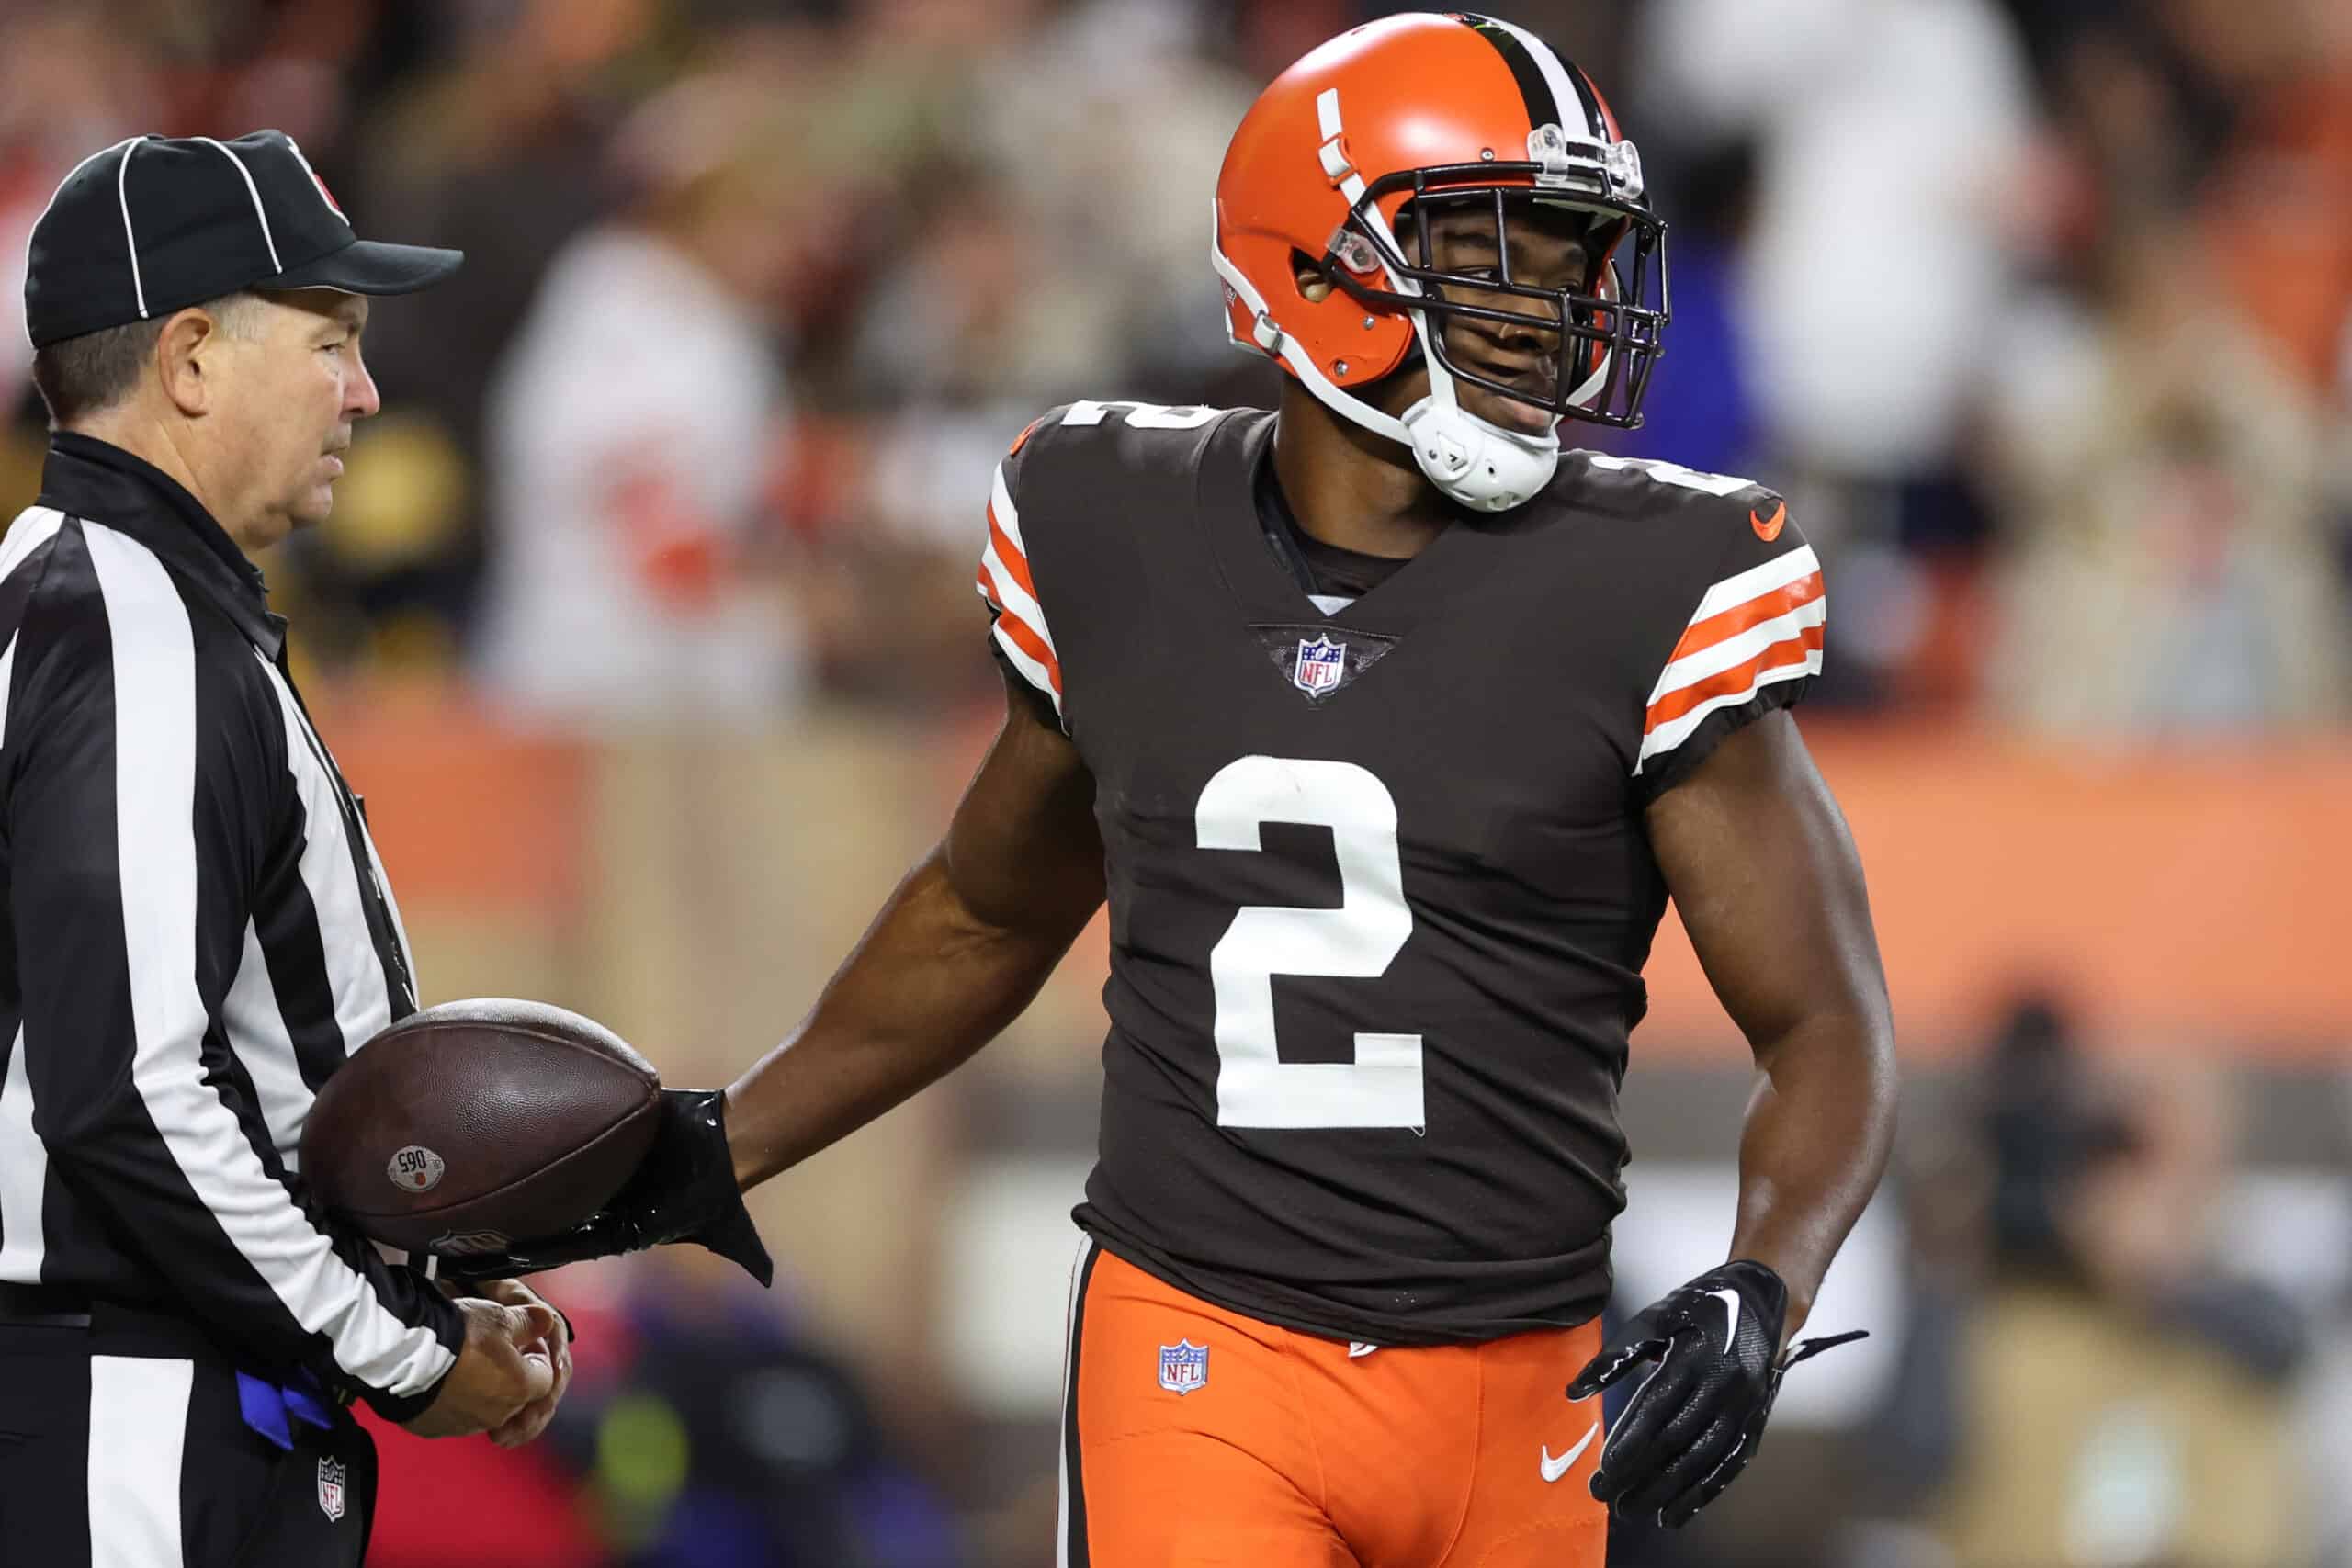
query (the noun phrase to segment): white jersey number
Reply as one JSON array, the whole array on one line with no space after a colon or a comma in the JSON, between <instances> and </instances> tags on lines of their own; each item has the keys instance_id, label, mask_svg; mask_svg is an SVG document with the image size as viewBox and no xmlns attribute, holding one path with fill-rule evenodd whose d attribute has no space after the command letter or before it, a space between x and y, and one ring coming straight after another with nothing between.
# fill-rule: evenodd
<instances>
[{"instance_id":1,"label":"white jersey number","mask_svg":"<svg viewBox=\"0 0 2352 1568\"><path fill-rule=\"evenodd\" d=\"M1724 498L1758 486L1748 479L1694 470L1675 463L1653 459L1622 458L1595 454L1587 457L1591 467L1607 470L1640 472L1657 482Z\"/></svg>"},{"instance_id":2,"label":"white jersey number","mask_svg":"<svg viewBox=\"0 0 2352 1568\"><path fill-rule=\"evenodd\" d=\"M1411 934L1412 919L1402 892L1396 802L1372 773L1352 763L1258 756L1241 758L1220 770L1204 787L1196 809L1197 842L1203 850L1261 851L1260 825L1270 821L1329 827L1343 889L1340 908L1243 906L1210 953L1216 1011L1214 1036L1220 1058L1217 1091L1219 1125L1259 1128L1419 1128L1425 1125L1421 1035L1356 1032L1352 1063L1284 1063L1278 1058L1272 979L1277 974L1371 979L1383 974Z\"/></svg>"},{"instance_id":3,"label":"white jersey number","mask_svg":"<svg viewBox=\"0 0 2352 1568\"><path fill-rule=\"evenodd\" d=\"M1121 412L1128 427L1146 430L1182 431L1199 428L1220 417L1227 410L1199 406L1177 408L1123 400L1074 401L1068 407L1060 423L1066 426L1089 426L1102 423L1110 412Z\"/></svg>"}]
</instances>

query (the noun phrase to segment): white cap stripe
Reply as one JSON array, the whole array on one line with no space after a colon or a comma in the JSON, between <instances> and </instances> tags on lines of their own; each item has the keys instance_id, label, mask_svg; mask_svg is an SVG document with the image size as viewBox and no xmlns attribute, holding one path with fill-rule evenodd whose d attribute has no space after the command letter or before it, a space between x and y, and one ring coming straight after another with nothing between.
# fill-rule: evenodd
<instances>
[{"instance_id":1,"label":"white cap stripe","mask_svg":"<svg viewBox=\"0 0 2352 1568\"><path fill-rule=\"evenodd\" d=\"M248 190L270 259L274 274L285 271L279 261L263 204L249 169L232 148L213 138L198 136L194 139L214 147L229 158L238 170Z\"/></svg>"},{"instance_id":2,"label":"white cap stripe","mask_svg":"<svg viewBox=\"0 0 2352 1568\"><path fill-rule=\"evenodd\" d=\"M77 163L63 177L42 211L41 218L45 219L66 185L88 164L141 138L133 136L94 152ZM28 230L27 240L26 270L29 274L32 229ZM28 320L27 325L28 342L31 337L31 326ZM33 228L38 229L38 219Z\"/></svg>"},{"instance_id":3,"label":"white cap stripe","mask_svg":"<svg viewBox=\"0 0 2352 1568\"><path fill-rule=\"evenodd\" d=\"M149 313L144 298L136 242L127 201L127 169L131 155L141 138L132 138L120 144L123 150L118 171L118 192L140 318L147 320Z\"/></svg>"}]
</instances>

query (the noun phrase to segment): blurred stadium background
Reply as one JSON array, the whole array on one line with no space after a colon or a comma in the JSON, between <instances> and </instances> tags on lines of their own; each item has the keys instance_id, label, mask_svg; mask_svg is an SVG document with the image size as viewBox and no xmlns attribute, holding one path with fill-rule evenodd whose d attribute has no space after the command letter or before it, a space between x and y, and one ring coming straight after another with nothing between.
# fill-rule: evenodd
<instances>
[{"instance_id":1,"label":"blurred stadium background","mask_svg":"<svg viewBox=\"0 0 2352 1568\"><path fill-rule=\"evenodd\" d=\"M1617 1564L2007 1568L2352 1565L2352 7L2338 0L1585 0L1499 6L1591 68L1645 150L1673 231L1677 316L1646 428L1620 449L1761 478L1785 490L1827 562L1837 608L1826 681L1803 718L1864 848L1910 1071L1898 1165L1814 1318L1877 1337L1805 1372L1744 1483L1683 1537L1623 1536ZM1310 44L1385 7L1297 0L10 0L0 6L0 314L17 312L24 234L66 167L126 132L289 130L368 231L469 251L455 284L378 309L369 345L389 412L361 431L332 525L268 564L327 729L372 807L433 998L527 994L606 1020L684 1083L721 1082L781 1035L945 813L1001 709L970 581L989 464L1032 413L1073 396L1260 402L1273 378L1224 344L1204 219L1223 142L1259 85ZM680 1256L568 1270L549 1287L582 1326L580 1379L556 1434L525 1453L387 1437L382 1565L1046 1564L1069 1206L1090 1158L1100 1032L1100 928L1015 1032L948 1083L757 1197L786 1277L765 1299ZM1729 1228L1745 1053L1669 931L1627 1089L1634 1206L1618 1231L1622 1292L1636 1301L1717 1258ZM0 488L12 510L34 494L42 440L21 331L0 328Z\"/></svg>"}]
</instances>

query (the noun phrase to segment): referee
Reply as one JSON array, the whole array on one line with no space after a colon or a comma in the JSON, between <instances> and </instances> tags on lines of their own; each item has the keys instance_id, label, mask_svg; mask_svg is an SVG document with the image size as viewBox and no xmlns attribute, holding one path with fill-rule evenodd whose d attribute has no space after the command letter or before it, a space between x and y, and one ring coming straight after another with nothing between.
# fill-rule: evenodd
<instances>
[{"instance_id":1,"label":"referee","mask_svg":"<svg viewBox=\"0 0 2352 1568\"><path fill-rule=\"evenodd\" d=\"M409 950L362 812L301 705L252 553L326 518L354 423L379 407L360 352L370 296L414 291L451 273L458 253L361 242L290 138L267 130L233 140L133 138L90 155L67 176L31 233L25 296L36 381L53 420L40 496L0 537L0 1563L60 1568L265 1568L360 1562L373 1507L374 1448L347 1408L355 1398L418 1433L529 1440L547 1424L570 1364L554 1311L512 1280L459 1302L308 1204L295 1159L312 1095L351 1052L416 1006Z\"/></svg>"}]
</instances>

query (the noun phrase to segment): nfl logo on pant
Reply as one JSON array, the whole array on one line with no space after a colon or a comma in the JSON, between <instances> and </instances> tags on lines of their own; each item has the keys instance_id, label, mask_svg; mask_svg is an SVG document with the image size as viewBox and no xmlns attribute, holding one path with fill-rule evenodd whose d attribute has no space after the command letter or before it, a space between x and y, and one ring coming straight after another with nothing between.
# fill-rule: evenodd
<instances>
[{"instance_id":1,"label":"nfl logo on pant","mask_svg":"<svg viewBox=\"0 0 2352 1568\"><path fill-rule=\"evenodd\" d=\"M1185 1339L1175 1345L1159 1347L1159 1379L1160 1386L1181 1396L1204 1387L1209 1349L1204 1346L1196 1346Z\"/></svg>"},{"instance_id":2,"label":"nfl logo on pant","mask_svg":"<svg viewBox=\"0 0 2352 1568\"><path fill-rule=\"evenodd\" d=\"M346 1466L341 1461L322 1456L317 1464L317 1489L319 1505L329 1521L339 1521L344 1516L346 1505L345 1489Z\"/></svg>"},{"instance_id":3,"label":"nfl logo on pant","mask_svg":"<svg viewBox=\"0 0 2352 1568\"><path fill-rule=\"evenodd\" d=\"M1294 684L1312 697L1326 694L1338 687L1345 672L1346 642L1334 642L1326 635L1318 635L1315 639L1300 639L1293 676Z\"/></svg>"}]
</instances>

